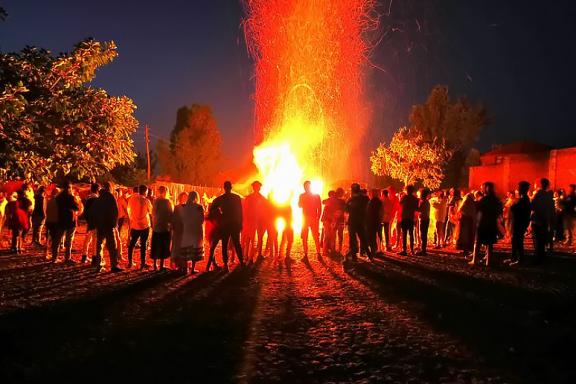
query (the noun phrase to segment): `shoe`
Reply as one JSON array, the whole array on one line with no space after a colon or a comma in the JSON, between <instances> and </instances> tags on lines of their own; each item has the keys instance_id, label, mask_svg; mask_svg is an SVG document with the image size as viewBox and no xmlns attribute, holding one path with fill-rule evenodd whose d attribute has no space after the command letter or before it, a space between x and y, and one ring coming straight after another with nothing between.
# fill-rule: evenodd
<instances>
[{"instance_id":1,"label":"shoe","mask_svg":"<svg viewBox=\"0 0 576 384\"><path fill-rule=\"evenodd\" d=\"M103 272L105 270L103 266L99 266L96 268L96 272L99 273Z\"/></svg>"},{"instance_id":2,"label":"shoe","mask_svg":"<svg viewBox=\"0 0 576 384\"><path fill-rule=\"evenodd\" d=\"M511 261L508 265L511 267L515 267L520 265L520 262L518 261Z\"/></svg>"},{"instance_id":3,"label":"shoe","mask_svg":"<svg viewBox=\"0 0 576 384\"><path fill-rule=\"evenodd\" d=\"M229 268L227 264L226 264L222 267L222 271L226 273L230 272L229 271Z\"/></svg>"},{"instance_id":4,"label":"shoe","mask_svg":"<svg viewBox=\"0 0 576 384\"><path fill-rule=\"evenodd\" d=\"M426 256L427 254L426 252L420 251L414 254L417 256Z\"/></svg>"},{"instance_id":5,"label":"shoe","mask_svg":"<svg viewBox=\"0 0 576 384\"><path fill-rule=\"evenodd\" d=\"M74 260L70 259L66 259L65 262L65 264L72 265L76 264L76 262Z\"/></svg>"},{"instance_id":6,"label":"shoe","mask_svg":"<svg viewBox=\"0 0 576 384\"><path fill-rule=\"evenodd\" d=\"M132 263L128 263L126 267L126 269L130 269L133 268L134 264Z\"/></svg>"},{"instance_id":7,"label":"shoe","mask_svg":"<svg viewBox=\"0 0 576 384\"><path fill-rule=\"evenodd\" d=\"M140 271L141 270L147 269L146 270L150 269L150 265L146 264L142 264L140 267Z\"/></svg>"},{"instance_id":8,"label":"shoe","mask_svg":"<svg viewBox=\"0 0 576 384\"><path fill-rule=\"evenodd\" d=\"M123 269L117 266L115 266L111 268L110 272L115 273L123 272Z\"/></svg>"},{"instance_id":9,"label":"shoe","mask_svg":"<svg viewBox=\"0 0 576 384\"><path fill-rule=\"evenodd\" d=\"M477 262L475 261L472 261L468 262L468 265L472 266L476 266L477 264Z\"/></svg>"},{"instance_id":10,"label":"shoe","mask_svg":"<svg viewBox=\"0 0 576 384\"><path fill-rule=\"evenodd\" d=\"M82 255L81 262L83 264L88 262L88 260L87 255Z\"/></svg>"},{"instance_id":11,"label":"shoe","mask_svg":"<svg viewBox=\"0 0 576 384\"><path fill-rule=\"evenodd\" d=\"M402 251L397 254L400 256L407 256L407 252L406 251Z\"/></svg>"}]
</instances>

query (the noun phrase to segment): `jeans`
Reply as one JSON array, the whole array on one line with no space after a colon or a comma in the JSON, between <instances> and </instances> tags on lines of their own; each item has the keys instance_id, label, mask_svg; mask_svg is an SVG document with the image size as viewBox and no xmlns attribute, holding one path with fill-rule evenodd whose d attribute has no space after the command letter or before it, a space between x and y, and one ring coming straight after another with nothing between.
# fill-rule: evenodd
<instances>
[{"instance_id":1,"label":"jeans","mask_svg":"<svg viewBox=\"0 0 576 384\"><path fill-rule=\"evenodd\" d=\"M524 257L524 242L525 234L527 227L522 227L520 228L513 228L512 231L511 246L512 244L512 260L514 261L521 262Z\"/></svg>"},{"instance_id":2,"label":"jeans","mask_svg":"<svg viewBox=\"0 0 576 384\"><path fill-rule=\"evenodd\" d=\"M406 252L407 248L407 236L410 235L410 249L413 254L414 248L414 221L412 220L402 220L401 224L402 234L402 248L403 252Z\"/></svg>"},{"instance_id":3,"label":"jeans","mask_svg":"<svg viewBox=\"0 0 576 384\"><path fill-rule=\"evenodd\" d=\"M390 223L388 222L384 222L382 225L383 235L385 243L386 248L387 250L391 248L390 239Z\"/></svg>"},{"instance_id":4,"label":"jeans","mask_svg":"<svg viewBox=\"0 0 576 384\"><path fill-rule=\"evenodd\" d=\"M363 253L369 253L366 236L366 232L363 224L349 223L348 229L349 231L349 246L350 250L349 251L354 258L358 252L358 239L360 242L360 251Z\"/></svg>"},{"instance_id":5,"label":"jeans","mask_svg":"<svg viewBox=\"0 0 576 384\"><path fill-rule=\"evenodd\" d=\"M146 263L146 257L147 245L149 234L149 228L139 230L137 229L130 229L130 237L128 251L128 264L132 266L133 252L134 248L140 239L140 252L141 266L144 266Z\"/></svg>"},{"instance_id":6,"label":"jeans","mask_svg":"<svg viewBox=\"0 0 576 384\"><path fill-rule=\"evenodd\" d=\"M426 253L427 248L428 236L428 231L430 220L422 220L421 218L420 223L421 244L422 253Z\"/></svg>"},{"instance_id":7,"label":"jeans","mask_svg":"<svg viewBox=\"0 0 576 384\"><path fill-rule=\"evenodd\" d=\"M115 229L113 228L107 228L105 229L99 229L95 230L96 234L96 254L92 262L92 265L98 267L104 265L103 258L103 242L106 241L106 247L108 251L110 259L110 264L112 268L118 267L118 246L116 242Z\"/></svg>"},{"instance_id":8,"label":"jeans","mask_svg":"<svg viewBox=\"0 0 576 384\"><path fill-rule=\"evenodd\" d=\"M542 262L546 255L546 246L548 242L549 231L547 225L540 224L536 223L532 223L532 235L534 244L535 254L535 262Z\"/></svg>"},{"instance_id":9,"label":"jeans","mask_svg":"<svg viewBox=\"0 0 576 384\"><path fill-rule=\"evenodd\" d=\"M64 228L58 227L55 232L55 236L51 243L52 249L52 260L55 261L58 257L58 249L61 243L63 237L64 237L65 253L65 260L67 261L71 260L72 246L73 241L76 229L76 227Z\"/></svg>"}]
</instances>

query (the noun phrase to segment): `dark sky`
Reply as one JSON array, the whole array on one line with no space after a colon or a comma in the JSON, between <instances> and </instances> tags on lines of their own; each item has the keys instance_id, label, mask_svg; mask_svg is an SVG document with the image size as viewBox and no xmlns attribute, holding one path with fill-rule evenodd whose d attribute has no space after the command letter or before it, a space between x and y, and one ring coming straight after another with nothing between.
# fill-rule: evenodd
<instances>
[{"instance_id":1,"label":"dark sky","mask_svg":"<svg viewBox=\"0 0 576 384\"><path fill-rule=\"evenodd\" d=\"M410 105L423 102L432 85L440 83L448 85L455 96L466 95L472 100L481 101L487 106L493 122L482 134L478 146L484 150L493 143L532 138L553 145L576 145L576 120L574 91L576 87L576 1L564 0L539 1L519 0L392 0L382 0L378 10L382 16L381 32L385 37L372 53L372 61L387 71L372 70L368 78L368 93L374 116L368 139L369 143L389 137L395 128L406 123ZM111 64L100 70L95 83L116 95L124 94L134 99L138 107L137 116L141 122L149 124L154 137L167 137L174 124L177 108L197 102L212 106L223 134L225 148L230 157L248 153L252 140L252 65L247 55L240 26L242 10L238 0L166 0L159 2L108 0L91 1L69 0L0 0L10 16L0 27L0 50L15 51L27 45L38 45L56 52L67 51L84 37L116 41L120 56ZM134 138L138 146L142 148L143 136L139 131Z\"/></svg>"}]
</instances>

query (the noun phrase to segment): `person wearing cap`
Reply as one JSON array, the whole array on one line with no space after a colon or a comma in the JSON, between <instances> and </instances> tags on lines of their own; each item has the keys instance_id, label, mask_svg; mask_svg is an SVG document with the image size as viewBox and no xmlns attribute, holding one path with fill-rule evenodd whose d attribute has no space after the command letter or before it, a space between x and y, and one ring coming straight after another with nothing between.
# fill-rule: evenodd
<instances>
[{"instance_id":1,"label":"person wearing cap","mask_svg":"<svg viewBox=\"0 0 576 384\"><path fill-rule=\"evenodd\" d=\"M319 195L315 194L311 191L311 181L305 181L303 185L305 192L300 195L298 205L302 209L303 215L303 220L301 234L303 244L304 256L304 261L308 261L308 236L310 230L312 233L315 246L318 257L320 257L320 250L319 227L322 209L321 199Z\"/></svg>"}]
</instances>

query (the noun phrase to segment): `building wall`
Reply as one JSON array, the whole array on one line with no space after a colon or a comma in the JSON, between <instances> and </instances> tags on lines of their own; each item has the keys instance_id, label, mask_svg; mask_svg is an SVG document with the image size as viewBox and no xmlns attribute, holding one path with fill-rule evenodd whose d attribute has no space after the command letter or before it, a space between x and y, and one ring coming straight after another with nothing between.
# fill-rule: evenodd
<instances>
[{"instance_id":1,"label":"building wall","mask_svg":"<svg viewBox=\"0 0 576 384\"><path fill-rule=\"evenodd\" d=\"M561 188L568 189L569 185L576 183L576 147L556 150L552 150L550 154L549 173L549 177L551 184L554 188Z\"/></svg>"},{"instance_id":2,"label":"building wall","mask_svg":"<svg viewBox=\"0 0 576 384\"><path fill-rule=\"evenodd\" d=\"M470 168L469 185L469 189L478 189L484 181L491 181L495 183L498 193L502 194L516 189L518 182L526 180L532 184L541 178L546 177L551 181L551 185L553 189L562 188L567 189L570 184L576 183L576 147L564 149L554 150L547 152L543 152L527 154L516 154L502 155L497 164L494 164L496 159L483 158L482 165Z\"/></svg>"}]
</instances>

